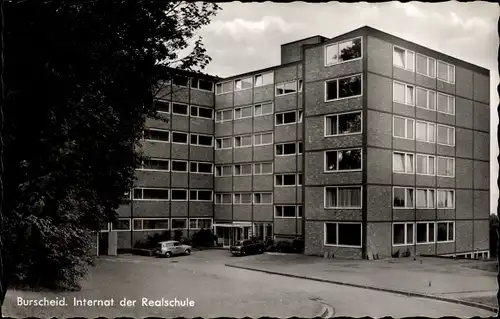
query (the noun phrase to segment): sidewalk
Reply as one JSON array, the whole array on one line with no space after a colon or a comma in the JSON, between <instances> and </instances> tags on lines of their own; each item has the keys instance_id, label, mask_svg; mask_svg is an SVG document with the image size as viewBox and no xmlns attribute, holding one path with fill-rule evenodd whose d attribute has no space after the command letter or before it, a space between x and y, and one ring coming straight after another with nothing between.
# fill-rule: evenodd
<instances>
[{"instance_id":1,"label":"sidewalk","mask_svg":"<svg viewBox=\"0 0 500 319\"><path fill-rule=\"evenodd\" d=\"M358 287L406 294L421 297L425 297L475 306L491 311L497 308L496 295L498 288L496 280L496 273L470 268L479 261L465 260L452 260L441 258L424 257L391 259L377 260L346 260L328 259L298 255L265 255L250 256L226 265L240 268L290 276ZM487 300L486 305L475 305L480 300Z\"/></svg>"}]
</instances>

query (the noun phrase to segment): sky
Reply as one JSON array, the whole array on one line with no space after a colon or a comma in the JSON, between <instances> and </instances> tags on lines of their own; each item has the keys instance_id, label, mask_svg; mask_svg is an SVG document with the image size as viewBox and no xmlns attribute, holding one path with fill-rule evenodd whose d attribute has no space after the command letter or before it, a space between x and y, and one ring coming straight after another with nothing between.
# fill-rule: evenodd
<instances>
[{"instance_id":1,"label":"sky","mask_svg":"<svg viewBox=\"0 0 500 319\"><path fill-rule=\"evenodd\" d=\"M314 35L321 35L331 38L366 25L480 66L490 70L490 90L491 112L490 137L491 213L496 213L499 192L497 187L498 167L497 159L498 153L497 130L498 121L497 108L499 100L496 88L499 82L498 61L499 38L497 28L500 11L498 4L479 1L461 3L454 1L435 3L412 2L404 3L390 1L383 3L306 3L302 2L282 3L245 3L235 2L219 4L223 8L213 20L200 31L208 54L213 60L203 72L222 77L227 77L280 64L280 45Z\"/></svg>"}]
</instances>

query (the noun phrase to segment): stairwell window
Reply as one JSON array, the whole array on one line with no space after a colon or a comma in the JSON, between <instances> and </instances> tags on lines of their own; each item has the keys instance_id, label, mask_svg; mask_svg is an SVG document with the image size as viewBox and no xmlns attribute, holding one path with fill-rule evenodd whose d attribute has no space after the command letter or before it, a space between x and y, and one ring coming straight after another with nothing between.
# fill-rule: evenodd
<instances>
[{"instance_id":1,"label":"stairwell window","mask_svg":"<svg viewBox=\"0 0 500 319\"><path fill-rule=\"evenodd\" d=\"M325 81L325 102L327 102L347 98L358 97L362 95L362 74L357 75L339 78Z\"/></svg>"},{"instance_id":2,"label":"stairwell window","mask_svg":"<svg viewBox=\"0 0 500 319\"><path fill-rule=\"evenodd\" d=\"M332 136L343 135L358 134L362 132L362 112L350 112L349 113L345 113L330 115L325 116L325 137Z\"/></svg>"},{"instance_id":3,"label":"stairwell window","mask_svg":"<svg viewBox=\"0 0 500 319\"><path fill-rule=\"evenodd\" d=\"M414 70L414 64L415 54L414 52L400 47L394 46L393 49L393 65L399 68L400 68L413 72Z\"/></svg>"},{"instance_id":4,"label":"stairwell window","mask_svg":"<svg viewBox=\"0 0 500 319\"><path fill-rule=\"evenodd\" d=\"M361 186L343 187L325 187L325 202L324 204L325 208L334 208L338 209L345 208L351 209L353 208L357 209L362 208L362 190Z\"/></svg>"},{"instance_id":5,"label":"stairwell window","mask_svg":"<svg viewBox=\"0 0 500 319\"><path fill-rule=\"evenodd\" d=\"M325 151L325 172L350 171L358 171L362 169L362 151L359 147L359 149L350 149L329 151Z\"/></svg>"}]
</instances>

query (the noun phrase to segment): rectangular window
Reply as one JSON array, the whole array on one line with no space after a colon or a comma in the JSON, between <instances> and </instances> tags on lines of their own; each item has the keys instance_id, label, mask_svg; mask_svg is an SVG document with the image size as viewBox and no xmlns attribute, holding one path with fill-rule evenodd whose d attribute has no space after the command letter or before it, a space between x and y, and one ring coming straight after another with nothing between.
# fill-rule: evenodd
<instances>
[{"instance_id":1,"label":"rectangular window","mask_svg":"<svg viewBox=\"0 0 500 319\"><path fill-rule=\"evenodd\" d=\"M172 103L172 114L187 116L188 114L188 106L187 104L177 103Z\"/></svg>"},{"instance_id":2,"label":"rectangular window","mask_svg":"<svg viewBox=\"0 0 500 319\"><path fill-rule=\"evenodd\" d=\"M454 228L454 222L438 222L437 225L437 242L453 242L455 237Z\"/></svg>"},{"instance_id":3,"label":"rectangular window","mask_svg":"<svg viewBox=\"0 0 500 319\"><path fill-rule=\"evenodd\" d=\"M167 230L169 229L169 219L167 218L142 218L138 219L134 219L134 230L150 231Z\"/></svg>"},{"instance_id":4,"label":"rectangular window","mask_svg":"<svg viewBox=\"0 0 500 319\"><path fill-rule=\"evenodd\" d=\"M303 152L303 143L301 142L297 142L298 154L302 154Z\"/></svg>"},{"instance_id":5,"label":"rectangular window","mask_svg":"<svg viewBox=\"0 0 500 319\"><path fill-rule=\"evenodd\" d=\"M234 119L240 119L252 117L252 106L247 106L245 107L239 107L234 109Z\"/></svg>"},{"instance_id":6,"label":"rectangular window","mask_svg":"<svg viewBox=\"0 0 500 319\"><path fill-rule=\"evenodd\" d=\"M455 175L455 160L454 158L442 157L438 156L437 161L437 175L443 177L454 177Z\"/></svg>"},{"instance_id":7,"label":"rectangular window","mask_svg":"<svg viewBox=\"0 0 500 319\"><path fill-rule=\"evenodd\" d=\"M295 186L296 184L296 174L292 173L290 174L276 174L275 177L275 186Z\"/></svg>"},{"instance_id":8,"label":"rectangular window","mask_svg":"<svg viewBox=\"0 0 500 319\"><path fill-rule=\"evenodd\" d=\"M233 111L232 109L228 109L226 110L216 111L215 116L215 122L219 122L217 123L229 121L233 120Z\"/></svg>"},{"instance_id":9,"label":"rectangular window","mask_svg":"<svg viewBox=\"0 0 500 319\"><path fill-rule=\"evenodd\" d=\"M191 116L194 117L209 119L213 119L213 110L209 108L202 107L196 106L191 106Z\"/></svg>"},{"instance_id":10,"label":"rectangular window","mask_svg":"<svg viewBox=\"0 0 500 319\"><path fill-rule=\"evenodd\" d=\"M417 73L424 75L431 78L435 78L436 76L436 60L432 58L419 54L417 54L416 63L416 69Z\"/></svg>"},{"instance_id":11,"label":"rectangular window","mask_svg":"<svg viewBox=\"0 0 500 319\"><path fill-rule=\"evenodd\" d=\"M251 204L252 202L252 194L250 193L235 193L234 195L234 199L233 203L236 204Z\"/></svg>"},{"instance_id":12,"label":"rectangular window","mask_svg":"<svg viewBox=\"0 0 500 319\"><path fill-rule=\"evenodd\" d=\"M303 86L303 81L304 80L300 79L298 81L298 92L302 92Z\"/></svg>"},{"instance_id":13,"label":"rectangular window","mask_svg":"<svg viewBox=\"0 0 500 319\"><path fill-rule=\"evenodd\" d=\"M232 92L233 90L232 83L230 80L229 82L219 83L216 86L216 93L217 95Z\"/></svg>"},{"instance_id":14,"label":"rectangular window","mask_svg":"<svg viewBox=\"0 0 500 319\"><path fill-rule=\"evenodd\" d=\"M192 145L199 146L208 147L212 147L213 145L213 136L208 135L196 134L191 134L190 144Z\"/></svg>"},{"instance_id":15,"label":"rectangular window","mask_svg":"<svg viewBox=\"0 0 500 319\"><path fill-rule=\"evenodd\" d=\"M439 144L451 146L455 146L455 129L452 127L438 124L437 127L437 143Z\"/></svg>"},{"instance_id":16,"label":"rectangular window","mask_svg":"<svg viewBox=\"0 0 500 319\"><path fill-rule=\"evenodd\" d=\"M434 243L435 241L435 223L433 222L417 222L416 227L416 244Z\"/></svg>"},{"instance_id":17,"label":"rectangular window","mask_svg":"<svg viewBox=\"0 0 500 319\"><path fill-rule=\"evenodd\" d=\"M232 194L228 193L217 193L219 194L215 194L215 204L221 204L219 205L230 204L228 205L232 204Z\"/></svg>"},{"instance_id":18,"label":"rectangular window","mask_svg":"<svg viewBox=\"0 0 500 319\"><path fill-rule=\"evenodd\" d=\"M274 84L274 72L269 72L267 73L259 74L254 76L254 86L256 87Z\"/></svg>"},{"instance_id":19,"label":"rectangular window","mask_svg":"<svg viewBox=\"0 0 500 319\"><path fill-rule=\"evenodd\" d=\"M238 136L234 137L234 147L237 148L249 147L252 146L252 136L250 135L241 135L243 136Z\"/></svg>"},{"instance_id":20,"label":"rectangular window","mask_svg":"<svg viewBox=\"0 0 500 319\"><path fill-rule=\"evenodd\" d=\"M239 79L234 81L234 90L236 91L248 89L252 88L253 84L252 77L248 77L248 78Z\"/></svg>"},{"instance_id":21,"label":"rectangular window","mask_svg":"<svg viewBox=\"0 0 500 319\"><path fill-rule=\"evenodd\" d=\"M212 229L212 219L210 218L191 218L190 221L189 228L192 229Z\"/></svg>"},{"instance_id":22,"label":"rectangular window","mask_svg":"<svg viewBox=\"0 0 500 319\"><path fill-rule=\"evenodd\" d=\"M179 160L171 160L171 168L172 172L188 172L188 163L187 161Z\"/></svg>"},{"instance_id":23,"label":"rectangular window","mask_svg":"<svg viewBox=\"0 0 500 319\"><path fill-rule=\"evenodd\" d=\"M325 46L325 66L335 65L340 63L354 60L362 58L362 37L331 44Z\"/></svg>"},{"instance_id":24,"label":"rectangular window","mask_svg":"<svg viewBox=\"0 0 500 319\"><path fill-rule=\"evenodd\" d=\"M187 218L172 218L171 221L171 228L172 230L181 229L187 229Z\"/></svg>"},{"instance_id":25,"label":"rectangular window","mask_svg":"<svg viewBox=\"0 0 500 319\"><path fill-rule=\"evenodd\" d=\"M276 144L275 147L276 152L275 153L276 156L281 156L292 155L297 154L297 144L293 142L289 143Z\"/></svg>"},{"instance_id":26,"label":"rectangular window","mask_svg":"<svg viewBox=\"0 0 500 319\"><path fill-rule=\"evenodd\" d=\"M186 201L187 199L187 190L183 189L172 189L171 192L171 200L174 201Z\"/></svg>"},{"instance_id":27,"label":"rectangular window","mask_svg":"<svg viewBox=\"0 0 500 319\"><path fill-rule=\"evenodd\" d=\"M408 153L398 152L394 152L393 155L393 172L396 173L414 174L414 154Z\"/></svg>"},{"instance_id":28,"label":"rectangular window","mask_svg":"<svg viewBox=\"0 0 500 319\"><path fill-rule=\"evenodd\" d=\"M431 189L416 189L416 208L423 209L432 209L436 208L436 203L435 190Z\"/></svg>"},{"instance_id":29,"label":"rectangular window","mask_svg":"<svg viewBox=\"0 0 500 319\"><path fill-rule=\"evenodd\" d=\"M361 170L362 166L362 152L361 148L357 149L352 149L329 151L325 151L325 168L324 168L326 172L347 171L352 171Z\"/></svg>"},{"instance_id":30,"label":"rectangular window","mask_svg":"<svg viewBox=\"0 0 500 319\"><path fill-rule=\"evenodd\" d=\"M180 132L172 132L172 143L183 144L188 144L188 133Z\"/></svg>"},{"instance_id":31,"label":"rectangular window","mask_svg":"<svg viewBox=\"0 0 500 319\"><path fill-rule=\"evenodd\" d=\"M301 110L297 111L298 117L298 123L302 123L303 119L303 112L304 111Z\"/></svg>"},{"instance_id":32,"label":"rectangular window","mask_svg":"<svg viewBox=\"0 0 500 319\"><path fill-rule=\"evenodd\" d=\"M114 231L130 231L131 229L131 219L129 218L118 218L116 222L111 223L111 230Z\"/></svg>"},{"instance_id":33,"label":"rectangular window","mask_svg":"<svg viewBox=\"0 0 500 319\"><path fill-rule=\"evenodd\" d=\"M420 108L431 110L433 111L436 110L436 92L431 90L429 90L419 87L417 87L416 92L416 106Z\"/></svg>"},{"instance_id":34,"label":"rectangular window","mask_svg":"<svg viewBox=\"0 0 500 319\"><path fill-rule=\"evenodd\" d=\"M229 137L225 137L227 138L217 138L216 141L215 148L216 150L227 149L231 149L232 147L232 139Z\"/></svg>"},{"instance_id":35,"label":"rectangular window","mask_svg":"<svg viewBox=\"0 0 500 319\"><path fill-rule=\"evenodd\" d=\"M276 218L295 218L297 217L296 212L297 214L297 210L295 205L275 205L275 210L274 208Z\"/></svg>"},{"instance_id":36,"label":"rectangular window","mask_svg":"<svg viewBox=\"0 0 500 319\"><path fill-rule=\"evenodd\" d=\"M273 173L273 163L271 162L263 162L261 163L254 163L254 175L268 175Z\"/></svg>"},{"instance_id":37,"label":"rectangular window","mask_svg":"<svg viewBox=\"0 0 500 319\"><path fill-rule=\"evenodd\" d=\"M342 135L357 134L362 132L362 112L352 112L350 113L346 113L333 115L329 115L325 116L325 136L333 136Z\"/></svg>"},{"instance_id":38,"label":"rectangular window","mask_svg":"<svg viewBox=\"0 0 500 319\"><path fill-rule=\"evenodd\" d=\"M251 175L252 173L252 168L251 164L235 164L234 167L234 176L242 176Z\"/></svg>"},{"instance_id":39,"label":"rectangular window","mask_svg":"<svg viewBox=\"0 0 500 319\"><path fill-rule=\"evenodd\" d=\"M435 143L436 139L436 125L433 123L421 121L417 121L416 124L416 140L424 142L433 143Z\"/></svg>"},{"instance_id":40,"label":"rectangular window","mask_svg":"<svg viewBox=\"0 0 500 319\"><path fill-rule=\"evenodd\" d=\"M254 146L260 146L273 144L273 133L271 132L267 133L263 133L255 134L254 137Z\"/></svg>"},{"instance_id":41,"label":"rectangular window","mask_svg":"<svg viewBox=\"0 0 500 319\"><path fill-rule=\"evenodd\" d=\"M437 108L438 112L445 113L445 114L454 115L455 113L455 97L441 93L437 93Z\"/></svg>"},{"instance_id":42,"label":"rectangular window","mask_svg":"<svg viewBox=\"0 0 500 319\"><path fill-rule=\"evenodd\" d=\"M440 209L454 209L454 205L455 201L454 192L453 190L437 190L437 208Z\"/></svg>"},{"instance_id":43,"label":"rectangular window","mask_svg":"<svg viewBox=\"0 0 500 319\"><path fill-rule=\"evenodd\" d=\"M232 166L230 165L216 165L215 176L219 177L226 176L231 176L232 174Z\"/></svg>"},{"instance_id":44,"label":"rectangular window","mask_svg":"<svg viewBox=\"0 0 500 319\"><path fill-rule=\"evenodd\" d=\"M400 47L394 46L393 51L393 65L400 68L413 72L414 70L414 63L415 53L412 51L410 51Z\"/></svg>"},{"instance_id":45,"label":"rectangular window","mask_svg":"<svg viewBox=\"0 0 500 319\"><path fill-rule=\"evenodd\" d=\"M417 154L416 157L417 162L416 169L416 173L422 175L429 175L434 176L435 174L435 164L436 166L435 156L423 154Z\"/></svg>"},{"instance_id":46,"label":"rectangular window","mask_svg":"<svg viewBox=\"0 0 500 319\"><path fill-rule=\"evenodd\" d=\"M296 93L297 91L297 82L295 79L294 81L284 82L285 83L276 84L276 88L275 86L276 91L275 95L278 96Z\"/></svg>"},{"instance_id":47,"label":"rectangular window","mask_svg":"<svg viewBox=\"0 0 500 319\"><path fill-rule=\"evenodd\" d=\"M393 190L393 207L396 208L414 208L414 189L412 188L398 187L394 187Z\"/></svg>"},{"instance_id":48,"label":"rectangular window","mask_svg":"<svg viewBox=\"0 0 500 319\"><path fill-rule=\"evenodd\" d=\"M442 61L438 61L437 64L437 78L440 80L453 84L455 83L455 66L444 62Z\"/></svg>"},{"instance_id":49,"label":"rectangular window","mask_svg":"<svg viewBox=\"0 0 500 319\"><path fill-rule=\"evenodd\" d=\"M340 223L326 222L324 228L324 245L327 246L355 247L360 248L362 247L362 223Z\"/></svg>"},{"instance_id":50,"label":"rectangular window","mask_svg":"<svg viewBox=\"0 0 500 319\"><path fill-rule=\"evenodd\" d=\"M145 170L164 171L169 171L169 167L170 161L166 159L154 158L144 159L140 164L138 168L140 170Z\"/></svg>"},{"instance_id":51,"label":"rectangular window","mask_svg":"<svg viewBox=\"0 0 500 319\"><path fill-rule=\"evenodd\" d=\"M399 103L414 106L415 104L415 87L412 85L394 81L393 84L393 101Z\"/></svg>"},{"instance_id":52,"label":"rectangular window","mask_svg":"<svg viewBox=\"0 0 500 319\"><path fill-rule=\"evenodd\" d=\"M303 206L301 205L297 205L297 216L298 218L302 218L303 216Z\"/></svg>"},{"instance_id":53,"label":"rectangular window","mask_svg":"<svg viewBox=\"0 0 500 319\"><path fill-rule=\"evenodd\" d=\"M291 124L297 123L298 119L298 115L296 111L291 111L287 112L277 113L275 115L275 126L277 126Z\"/></svg>"},{"instance_id":54,"label":"rectangular window","mask_svg":"<svg viewBox=\"0 0 500 319\"><path fill-rule=\"evenodd\" d=\"M190 190L189 193L189 200L192 201L213 201L213 194L211 190Z\"/></svg>"},{"instance_id":55,"label":"rectangular window","mask_svg":"<svg viewBox=\"0 0 500 319\"><path fill-rule=\"evenodd\" d=\"M327 102L345 98L357 97L362 95L362 74L346 77L330 80L325 81L325 102Z\"/></svg>"},{"instance_id":56,"label":"rectangular window","mask_svg":"<svg viewBox=\"0 0 500 319\"><path fill-rule=\"evenodd\" d=\"M325 187L325 208L362 208L362 186L353 186L351 187Z\"/></svg>"},{"instance_id":57,"label":"rectangular window","mask_svg":"<svg viewBox=\"0 0 500 319\"><path fill-rule=\"evenodd\" d=\"M414 224L412 223L393 223L393 246L412 245L414 242Z\"/></svg>"},{"instance_id":58,"label":"rectangular window","mask_svg":"<svg viewBox=\"0 0 500 319\"><path fill-rule=\"evenodd\" d=\"M169 200L169 189L161 188L135 188L133 191L133 200L156 200L160 201L165 200Z\"/></svg>"},{"instance_id":59,"label":"rectangular window","mask_svg":"<svg viewBox=\"0 0 500 319\"><path fill-rule=\"evenodd\" d=\"M213 174L213 164L208 162L196 162L192 161L191 163L190 161L190 171L191 173L206 174Z\"/></svg>"},{"instance_id":60,"label":"rectangular window","mask_svg":"<svg viewBox=\"0 0 500 319\"><path fill-rule=\"evenodd\" d=\"M407 139L413 140L415 138L414 133L414 129L415 123L413 119L401 117L399 116L393 116L393 135L394 137Z\"/></svg>"},{"instance_id":61,"label":"rectangular window","mask_svg":"<svg viewBox=\"0 0 500 319\"><path fill-rule=\"evenodd\" d=\"M254 105L254 115L255 117L260 116L271 114L273 113L273 103L261 103L263 104L258 104Z\"/></svg>"},{"instance_id":62,"label":"rectangular window","mask_svg":"<svg viewBox=\"0 0 500 319\"><path fill-rule=\"evenodd\" d=\"M264 193L254 193L253 195L254 200L253 201L254 204L272 204L272 193L270 192L266 192Z\"/></svg>"},{"instance_id":63,"label":"rectangular window","mask_svg":"<svg viewBox=\"0 0 500 319\"><path fill-rule=\"evenodd\" d=\"M155 100L154 104L155 104L156 111L160 113L170 113L170 102L162 100Z\"/></svg>"},{"instance_id":64,"label":"rectangular window","mask_svg":"<svg viewBox=\"0 0 500 319\"><path fill-rule=\"evenodd\" d=\"M191 78L191 88L200 90L213 92L213 82L200 79Z\"/></svg>"},{"instance_id":65,"label":"rectangular window","mask_svg":"<svg viewBox=\"0 0 500 319\"><path fill-rule=\"evenodd\" d=\"M170 138L170 132L166 130L152 129L144 129L143 132L143 139L147 141L160 142L169 142Z\"/></svg>"},{"instance_id":66,"label":"rectangular window","mask_svg":"<svg viewBox=\"0 0 500 319\"><path fill-rule=\"evenodd\" d=\"M303 173L302 175L302 173L298 173L297 176L297 186L302 186Z\"/></svg>"},{"instance_id":67,"label":"rectangular window","mask_svg":"<svg viewBox=\"0 0 500 319\"><path fill-rule=\"evenodd\" d=\"M175 85L183 87L187 87L188 85L188 77L179 75L175 75L174 74L172 83Z\"/></svg>"}]
</instances>

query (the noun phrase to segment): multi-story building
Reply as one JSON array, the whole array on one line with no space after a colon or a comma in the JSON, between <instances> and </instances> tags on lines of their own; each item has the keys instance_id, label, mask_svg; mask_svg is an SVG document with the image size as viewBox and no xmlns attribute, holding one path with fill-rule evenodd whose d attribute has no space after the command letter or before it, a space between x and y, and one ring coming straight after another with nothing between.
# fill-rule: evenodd
<instances>
[{"instance_id":1,"label":"multi-story building","mask_svg":"<svg viewBox=\"0 0 500 319\"><path fill-rule=\"evenodd\" d=\"M213 229L221 245L227 246L234 240L251 237L282 239L304 238L306 255L333 254L338 257L364 258L372 254L381 257L407 253L413 254L487 256L489 247L489 71L485 69L369 27L363 27L331 39L317 36L281 45L281 65L222 79L195 75L186 88L179 88L187 79L173 79L167 89L173 92L161 101L170 124L150 120L144 143L145 154L154 157L139 170L133 205L120 209L119 246L130 246L152 230L182 228L186 234L201 227Z\"/></svg>"}]
</instances>

